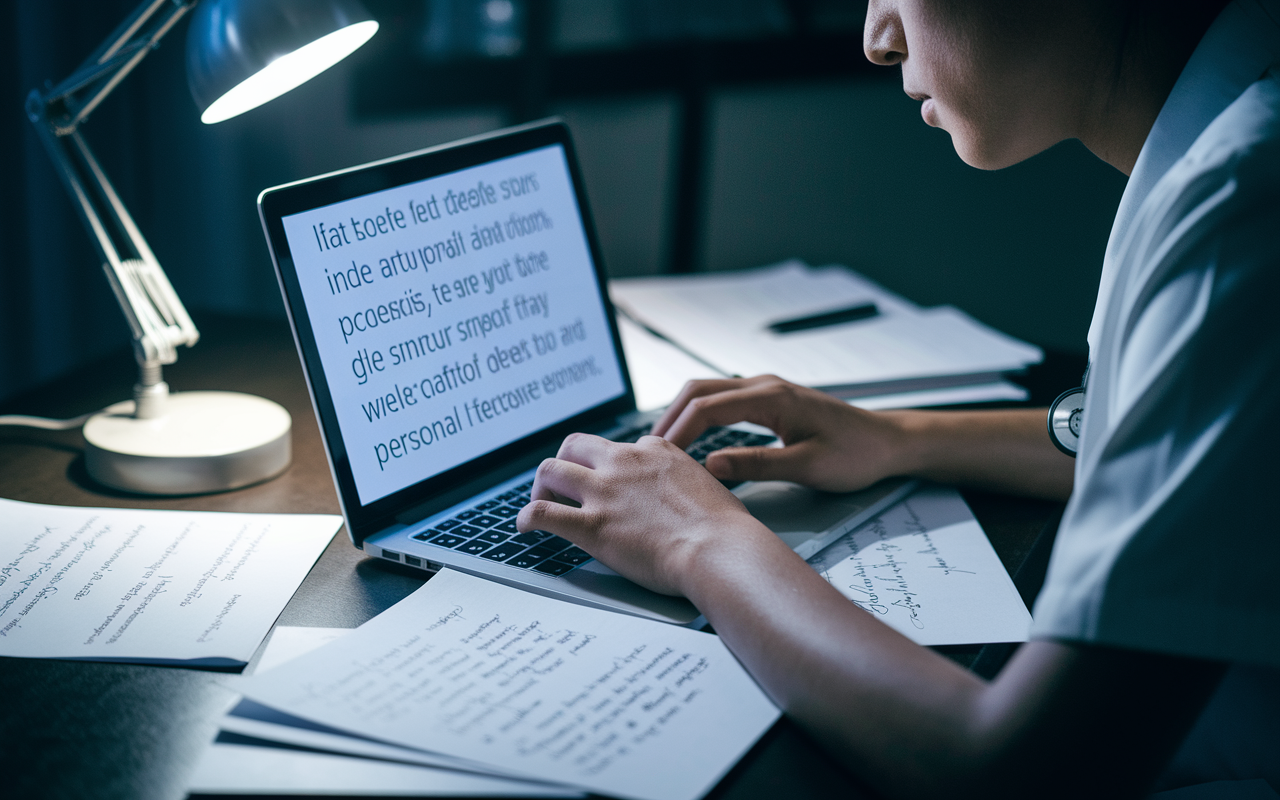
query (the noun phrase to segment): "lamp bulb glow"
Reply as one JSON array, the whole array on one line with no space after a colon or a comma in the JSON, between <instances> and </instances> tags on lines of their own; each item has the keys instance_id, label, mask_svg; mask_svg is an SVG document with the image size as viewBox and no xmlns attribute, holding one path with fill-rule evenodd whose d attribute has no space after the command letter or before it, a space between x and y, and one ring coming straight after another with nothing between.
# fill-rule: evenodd
<instances>
[{"instance_id":1,"label":"lamp bulb glow","mask_svg":"<svg viewBox=\"0 0 1280 800\"><path fill-rule=\"evenodd\" d=\"M227 92L209 106L200 117L203 123L212 124L231 118L257 107L293 89L331 67L352 53L366 42L377 32L379 26L376 21L368 20L351 25L329 34L277 59Z\"/></svg>"}]
</instances>

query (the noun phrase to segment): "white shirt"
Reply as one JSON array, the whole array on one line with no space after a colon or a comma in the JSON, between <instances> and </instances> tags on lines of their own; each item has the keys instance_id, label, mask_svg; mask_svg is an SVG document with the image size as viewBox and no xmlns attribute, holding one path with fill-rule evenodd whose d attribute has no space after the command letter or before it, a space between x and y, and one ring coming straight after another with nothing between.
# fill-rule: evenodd
<instances>
[{"instance_id":1,"label":"white shirt","mask_svg":"<svg viewBox=\"0 0 1280 800\"><path fill-rule=\"evenodd\" d=\"M1043 592L1036 601L1032 637L1063 639L1270 667L1280 667L1280 72L1280 0L1234 0L1211 26L1178 80L1143 147L1120 205L1105 257L1099 298L1089 336L1091 360L1074 492L1064 514Z\"/></svg>"}]
</instances>

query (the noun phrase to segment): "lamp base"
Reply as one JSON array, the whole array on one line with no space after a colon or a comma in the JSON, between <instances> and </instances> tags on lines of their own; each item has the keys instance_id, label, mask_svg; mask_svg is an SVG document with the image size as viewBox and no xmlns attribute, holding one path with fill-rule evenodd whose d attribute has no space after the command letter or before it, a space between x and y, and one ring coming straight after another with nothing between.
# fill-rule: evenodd
<instances>
[{"instance_id":1,"label":"lamp base","mask_svg":"<svg viewBox=\"0 0 1280 800\"><path fill-rule=\"evenodd\" d=\"M291 460L291 416L282 406L260 397L232 392L187 392L168 395L162 415L152 419L134 418L134 400L117 403L89 419L83 429L86 467L90 476L102 485L130 492L154 495L177 495L221 492L260 482L284 472Z\"/></svg>"}]
</instances>

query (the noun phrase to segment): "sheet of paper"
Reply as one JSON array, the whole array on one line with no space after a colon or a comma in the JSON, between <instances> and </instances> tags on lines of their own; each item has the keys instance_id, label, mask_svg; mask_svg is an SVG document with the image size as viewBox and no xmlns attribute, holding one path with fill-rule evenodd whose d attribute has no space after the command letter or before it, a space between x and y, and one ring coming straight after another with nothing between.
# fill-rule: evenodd
<instances>
[{"instance_id":1,"label":"sheet of paper","mask_svg":"<svg viewBox=\"0 0 1280 800\"><path fill-rule=\"evenodd\" d=\"M192 793L225 795L400 796L575 798L584 796L581 792L555 786L387 761L301 751L285 748L216 741L206 750L197 766L188 789Z\"/></svg>"},{"instance_id":2,"label":"sheet of paper","mask_svg":"<svg viewBox=\"0 0 1280 800\"><path fill-rule=\"evenodd\" d=\"M414 594L347 636L237 686L251 699L285 712L367 736L513 770L530 777L575 785L603 794L646 800L677 800L702 796L778 718L779 712L716 636L554 600L444 569Z\"/></svg>"},{"instance_id":3,"label":"sheet of paper","mask_svg":"<svg viewBox=\"0 0 1280 800\"><path fill-rule=\"evenodd\" d=\"M621 338L639 410L645 411L663 408L671 403L688 380L723 377L672 345L654 336L620 314L618 320Z\"/></svg>"},{"instance_id":4,"label":"sheet of paper","mask_svg":"<svg viewBox=\"0 0 1280 800\"><path fill-rule=\"evenodd\" d=\"M339 516L221 513L66 507L0 500L0 656L143 662L178 662L203 665L237 665L249 660L306 574L343 522Z\"/></svg>"},{"instance_id":5,"label":"sheet of paper","mask_svg":"<svg viewBox=\"0 0 1280 800\"><path fill-rule=\"evenodd\" d=\"M338 639L354 630L349 628L275 626L265 647L253 668L255 673L263 672L309 652L331 641Z\"/></svg>"},{"instance_id":6,"label":"sheet of paper","mask_svg":"<svg viewBox=\"0 0 1280 800\"><path fill-rule=\"evenodd\" d=\"M848 404L870 410L913 408L1004 401L1026 401L1030 395L1026 389L1016 384L1002 380L988 383L860 397L848 400Z\"/></svg>"},{"instance_id":7,"label":"sheet of paper","mask_svg":"<svg viewBox=\"0 0 1280 800\"><path fill-rule=\"evenodd\" d=\"M952 307L921 309L845 269L833 268L810 269L794 261L776 267L735 273L614 281L610 289L613 300L631 315L677 341L726 372L747 375L773 373L803 385L826 388L957 375L986 375L1020 369L1043 358L1040 349L993 330ZM876 317L855 323L777 335L764 328L768 322L867 301L874 301L882 312Z\"/></svg>"},{"instance_id":8,"label":"sheet of paper","mask_svg":"<svg viewBox=\"0 0 1280 800\"><path fill-rule=\"evenodd\" d=\"M845 596L922 646L1027 641L1031 616L987 538L958 492L947 487L927 486L845 536L808 561Z\"/></svg>"},{"instance_id":9,"label":"sheet of paper","mask_svg":"<svg viewBox=\"0 0 1280 800\"><path fill-rule=\"evenodd\" d=\"M293 716L245 698L240 698L229 710L219 725L221 732L241 740L247 737L257 742L290 745L340 755L383 760L455 770L476 771L474 764L439 754L385 743ZM255 674L271 669L350 633L355 629L276 626L256 662L250 665ZM241 676L228 676L227 683L234 689ZM494 770L490 772L509 775L510 770ZM542 788L545 784L527 784Z\"/></svg>"}]
</instances>

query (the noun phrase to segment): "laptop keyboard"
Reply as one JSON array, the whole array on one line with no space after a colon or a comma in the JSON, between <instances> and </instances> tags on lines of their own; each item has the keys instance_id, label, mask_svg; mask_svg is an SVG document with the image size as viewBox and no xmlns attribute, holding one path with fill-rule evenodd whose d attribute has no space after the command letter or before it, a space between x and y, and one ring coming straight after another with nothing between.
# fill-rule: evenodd
<instances>
[{"instance_id":1,"label":"laptop keyboard","mask_svg":"<svg viewBox=\"0 0 1280 800\"><path fill-rule=\"evenodd\" d=\"M531 502L530 492L534 483L530 481L465 510L412 537L418 541L553 576L563 575L592 559L587 553L564 539L544 531L521 533L516 529L515 519L521 508ZM775 437L731 428L713 427L700 436L686 451L702 465L711 452L728 447L764 445L774 441ZM621 441L636 441L648 431L643 428Z\"/></svg>"}]
</instances>

